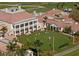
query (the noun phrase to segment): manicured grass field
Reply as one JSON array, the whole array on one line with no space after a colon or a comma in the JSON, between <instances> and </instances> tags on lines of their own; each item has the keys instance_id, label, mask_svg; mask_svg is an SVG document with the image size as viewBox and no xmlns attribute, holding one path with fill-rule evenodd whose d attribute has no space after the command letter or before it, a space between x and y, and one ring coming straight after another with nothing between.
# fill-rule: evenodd
<instances>
[{"instance_id":1,"label":"manicured grass field","mask_svg":"<svg viewBox=\"0 0 79 59\"><path fill-rule=\"evenodd\" d=\"M22 43L27 47L34 47L34 44L33 44L35 40L35 36L36 38L37 39L43 42L43 45L40 47L41 51L53 51L53 38L54 36L55 49L56 52L62 51L73 46L72 43L72 38L68 36L64 35L63 34L59 32L48 31L44 31L40 32L42 31L39 31L35 32L30 35L26 35L18 36L18 40ZM69 44L60 48L59 47L64 44L66 44L67 43ZM48 40L49 36L51 37L50 41ZM52 46L49 45L50 43L51 45Z\"/></svg>"},{"instance_id":2,"label":"manicured grass field","mask_svg":"<svg viewBox=\"0 0 79 59\"><path fill-rule=\"evenodd\" d=\"M25 10L29 12L33 12L34 10L36 10L37 12L45 12L52 9L52 8L57 8L57 5L58 5L58 7L60 10L62 7L61 5L63 4L63 8L75 8L75 6L74 6L75 2L74 3L73 2L70 2L68 3L68 2L67 3L64 3L64 4L63 3L55 3L55 2L53 3L53 2L41 2L40 4L39 2L33 3L33 2L17 2L15 3L15 2L13 2L11 3L11 2L9 3L9 2L5 2L3 3L2 1L0 4L8 4L8 5L0 5L0 9L2 9L2 8L7 8L12 6L8 6L9 4L21 4L23 9L29 9L29 10ZM38 6L42 6L46 8L38 8ZM37 8L37 9L33 9L33 8ZM24 7L23 5L25 5ZM28 6L29 4L30 6ZM59 5L58 4L59 4Z\"/></svg>"},{"instance_id":3,"label":"manicured grass field","mask_svg":"<svg viewBox=\"0 0 79 59\"><path fill-rule=\"evenodd\" d=\"M79 56L79 49L77 50L65 55L66 56Z\"/></svg>"},{"instance_id":4,"label":"manicured grass field","mask_svg":"<svg viewBox=\"0 0 79 59\"><path fill-rule=\"evenodd\" d=\"M65 4L61 3L55 3L47 2L49 3L45 4L39 3L41 4L37 3L37 4L32 3L31 5L42 6L46 8L43 8L39 9L41 8L37 9L33 9L35 10L32 9L31 9L27 12L34 12L32 11L36 10L38 12L45 12L52 9L53 8L57 8L57 6L58 4L58 8L61 9L62 9L62 4L63 4L63 9L66 8L75 8L74 4L76 3L70 3L72 2L67 3L63 3ZM30 7L26 6L25 5L24 9L30 8ZM31 8L35 8L33 7L32 7ZM37 8L37 7L36 6L36 8Z\"/></svg>"}]
</instances>

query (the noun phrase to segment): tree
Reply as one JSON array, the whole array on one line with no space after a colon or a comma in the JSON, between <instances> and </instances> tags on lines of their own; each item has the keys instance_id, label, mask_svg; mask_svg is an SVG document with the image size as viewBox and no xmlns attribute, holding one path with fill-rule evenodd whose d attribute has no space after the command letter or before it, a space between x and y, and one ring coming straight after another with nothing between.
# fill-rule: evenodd
<instances>
[{"instance_id":1,"label":"tree","mask_svg":"<svg viewBox=\"0 0 79 59\"><path fill-rule=\"evenodd\" d=\"M79 3L77 1L74 5L76 9L79 9Z\"/></svg>"},{"instance_id":2,"label":"tree","mask_svg":"<svg viewBox=\"0 0 79 59\"><path fill-rule=\"evenodd\" d=\"M74 6L77 7L77 3L75 3Z\"/></svg>"},{"instance_id":3,"label":"tree","mask_svg":"<svg viewBox=\"0 0 79 59\"><path fill-rule=\"evenodd\" d=\"M26 47L23 45L19 46L21 45L18 45L18 41L16 40L12 40L14 41L9 42L8 46L7 44L7 49L8 51L6 55L17 56L15 55L21 56L25 56L26 51Z\"/></svg>"},{"instance_id":4,"label":"tree","mask_svg":"<svg viewBox=\"0 0 79 59\"><path fill-rule=\"evenodd\" d=\"M61 3L57 3L57 8L59 8L59 4Z\"/></svg>"},{"instance_id":5,"label":"tree","mask_svg":"<svg viewBox=\"0 0 79 59\"><path fill-rule=\"evenodd\" d=\"M15 55L15 53L17 46L17 42L13 41L11 43L10 41L8 45L7 46L8 54L11 55Z\"/></svg>"},{"instance_id":6,"label":"tree","mask_svg":"<svg viewBox=\"0 0 79 59\"><path fill-rule=\"evenodd\" d=\"M65 33L71 34L72 32L71 26L69 27L65 27L63 31Z\"/></svg>"},{"instance_id":7,"label":"tree","mask_svg":"<svg viewBox=\"0 0 79 59\"><path fill-rule=\"evenodd\" d=\"M16 50L16 54L19 56L25 56L26 50L26 49L23 44L22 46L17 48Z\"/></svg>"},{"instance_id":8,"label":"tree","mask_svg":"<svg viewBox=\"0 0 79 59\"><path fill-rule=\"evenodd\" d=\"M79 36L79 31L75 33L74 36Z\"/></svg>"},{"instance_id":9,"label":"tree","mask_svg":"<svg viewBox=\"0 0 79 59\"><path fill-rule=\"evenodd\" d=\"M75 20L75 21L79 22L79 15L78 17L79 13L79 10L77 9L73 9L69 16Z\"/></svg>"},{"instance_id":10,"label":"tree","mask_svg":"<svg viewBox=\"0 0 79 59\"><path fill-rule=\"evenodd\" d=\"M44 17L43 18L43 25L47 27L47 21L48 17L46 16Z\"/></svg>"},{"instance_id":11,"label":"tree","mask_svg":"<svg viewBox=\"0 0 79 59\"><path fill-rule=\"evenodd\" d=\"M43 42L39 41L41 40L36 40L35 39L34 44L37 50L37 54L39 55L39 53L41 45L43 45Z\"/></svg>"},{"instance_id":12,"label":"tree","mask_svg":"<svg viewBox=\"0 0 79 59\"><path fill-rule=\"evenodd\" d=\"M65 3L63 2L61 6L63 8Z\"/></svg>"},{"instance_id":13,"label":"tree","mask_svg":"<svg viewBox=\"0 0 79 59\"><path fill-rule=\"evenodd\" d=\"M5 27L3 26L1 30L2 32L3 30L3 37L4 35L7 31L8 30L6 26Z\"/></svg>"},{"instance_id":14,"label":"tree","mask_svg":"<svg viewBox=\"0 0 79 59\"><path fill-rule=\"evenodd\" d=\"M0 51L0 56L5 56L5 53Z\"/></svg>"},{"instance_id":15,"label":"tree","mask_svg":"<svg viewBox=\"0 0 79 59\"><path fill-rule=\"evenodd\" d=\"M5 26L6 27L3 26L1 30L5 33L7 32L7 27Z\"/></svg>"},{"instance_id":16,"label":"tree","mask_svg":"<svg viewBox=\"0 0 79 59\"><path fill-rule=\"evenodd\" d=\"M17 43L16 45L16 41L15 43L13 42L9 42L8 47L7 45L8 49L8 50L13 51L15 50Z\"/></svg>"},{"instance_id":17,"label":"tree","mask_svg":"<svg viewBox=\"0 0 79 59\"><path fill-rule=\"evenodd\" d=\"M79 31L74 34L75 40L75 41L79 43Z\"/></svg>"},{"instance_id":18,"label":"tree","mask_svg":"<svg viewBox=\"0 0 79 59\"><path fill-rule=\"evenodd\" d=\"M58 9L63 8L63 7L65 3L64 2L60 3L61 2L57 3L57 7Z\"/></svg>"}]
</instances>

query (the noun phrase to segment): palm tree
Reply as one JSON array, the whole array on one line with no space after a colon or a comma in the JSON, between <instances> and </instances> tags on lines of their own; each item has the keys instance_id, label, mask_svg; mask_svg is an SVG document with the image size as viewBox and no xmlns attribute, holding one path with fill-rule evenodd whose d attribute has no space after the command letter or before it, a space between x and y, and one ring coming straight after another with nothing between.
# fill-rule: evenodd
<instances>
[{"instance_id":1,"label":"palm tree","mask_svg":"<svg viewBox=\"0 0 79 59\"><path fill-rule=\"evenodd\" d=\"M5 53L0 51L0 56L5 56Z\"/></svg>"},{"instance_id":2,"label":"palm tree","mask_svg":"<svg viewBox=\"0 0 79 59\"><path fill-rule=\"evenodd\" d=\"M65 3L63 2L61 6L63 10L63 8Z\"/></svg>"},{"instance_id":3,"label":"palm tree","mask_svg":"<svg viewBox=\"0 0 79 59\"><path fill-rule=\"evenodd\" d=\"M71 26L69 27L65 27L63 31L64 33L71 34L72 32Z\"/></svg>"},{"instance_id":4,"label":"palm tree","mask_svg":"<svg viewBox=\"0 0 79 59\"><path fill-rule=\"evenodd\" d=\"M46 16L44 17L43 18L43 25L47 27L47 21L48 17Z\"/></svg>"},{"instance_id":5,"label":"palm tree","mask_svg":"<svg viewBox=\"0 0 79 59\"><path fill-rule=\"evenodd\" d=\"M39 57L39 52L40 54L39 50L40 52L40 48L43 44L44 43L39 40L35 40L34 44L37 50L37 54Z\"/></svg>"},{"instance_id":6,"label":"palm tree","mask_svg":"<svg viewBox=\"0 0 79 59\"><path fill-rule=\"evenodd\" d=\"M7 45L8 49L8 50L13 51L15 50L17 44L12 42L9 42L8 47Z\"/></svg>"},{"instance_id":7,"label":"palm tree","mask_svg":"<svg viewBox=\"0 0 79 59\"><path fill-rule=\"evenodd\" d=\"M77 1L74 5L76 8L77 9L79 10L79 3Z\"/></svg>"},{"instance_id":8,"label":"palm tree","mask_svg":"<svg viewBox=\"0 0 79 59\"><path fill-rule=\"evenodd\" d=\"M3 26L1 30L2 32L3 30L3 37L4 35L7 31L8 30L6 26Z\"/></svg>"},{"instance_id":9,"label":"palm tree","mask_svg":"<svg viewBox=\"0 0 79 59\"><path fill-rule=\"evenodd\" d=\"M25 56L26 50L26 49L23 44L22 46L17 48L16 53L18 56Z\"/></svg>"},{"instance_id":10,"label":"palm tree","mask_svg":"<svg viewBox=\"0 0 79 59\"><path fill-rule=\"evenodd\" d=\"M57 3L57 10L59 8L59 4L61 3Z\"/></svg>"},{"instance_id":11,"label":"palm tree","mask_svg":"<svg viewBox=\"0 0 79 59\"><path fill-rule=\"evenodd\" d=\"M15 52L17 47L17 43L14 41L10 42L9 43L7 46L8 54L11 55L15 55Z\"/></svg>"},{"instance_id":12,"label":"palm tree","mask_svg":"<svg viewBox=\"0 0 79 59\"><path fill-rule=\"evenodd\" d=\"M11 41L13 42L9 42L9 45L8 43L7 48L8 52L7 55L15 56L13 55L17 56L16 55L20 56L24 56L26 52L26 49L24 45L20 46L16 43L19 41L16 40Z\"/></svg>"},{"instance_id":13,"label":"palm tree","mask_svg":"<svg viewBox=\"0 0 79 59\"><path fill-rule=\"evenodd\" d=\"M77 3L74 3L74 6L77 7Z\"/></svg>"},{"instance_id":14,"label":"palm tree","mask_svg":"<svg viewBox=\"0 0 79 59\"><path fill-rule=\"evenodd\" d=\"M64 2L60 3L61 2L57 3L57 9L63 8L61 9L63 9L65 3Z\"/></svg>"},{"instance_id":15,"label":"palm tree","mask_svg":"<svg viewBox=\"0 0 79 59\"><path fill-rule=\"evenodd\" d=\"M7 27L5 26L3 26L1 30L5 33L7 32Z\"/></svg>"},{"instance_id":16,"label":"palm tree","mask_svg":"<svg viewBox=\"0 0 79 59\"><path fill-rule=\"evenodd\" d=\"M79 31L74 34L75 36L79 36Z\"/></svg>"}]
</instances>

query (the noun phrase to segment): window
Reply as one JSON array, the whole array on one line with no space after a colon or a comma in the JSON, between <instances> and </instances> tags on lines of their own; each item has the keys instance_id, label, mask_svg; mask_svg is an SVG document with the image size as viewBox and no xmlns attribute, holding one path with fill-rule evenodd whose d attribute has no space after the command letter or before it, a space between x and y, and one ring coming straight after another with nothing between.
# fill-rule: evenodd
<instances>
[{"instance_id":1,"label":"window","mask_svg":"<svg viewBox=\"0 0 79 59\"><path fill-rule=\"evenodd\" d=\"M32 29L32 27L29 28Z\"/></svg>"},{"instance_id":2,"label":"window","mask_svg":"<svg viewBox=\"0 0 79 59\"><path fill-rule=\"evenodd\" d=\"M28 28L25 28L26 34L28 32Z\"/></svg>"},{"instance_id":3,"label":"window","mask_svg":"<svg viewBox=\"0 0 79 59\"><path fill-rule=\"evenodd\" d=\"M37 27L40 28L40 26Z\"/></svg>"},{"instance_id":4,"label":"window","mask_svg":"<svg viewBox=\"0 0 79 59\"><path fill-rule=\"evenodd\" d=\"M23 27L24 25L25 24L21 24L20 27Z\"/></svg>"},{"instance_id":5,"label":"window","mask_svg":"<svg viewBox=\"0 0 79 59\"><path fill-rule=\"evenodd\" d=\"M34 23L37 23L37 21L34 21Z\"/></svg>"},{"instance_id":6,"label":"window","mask_svg":"<svg viewBox=\"0 0 79 59\"><path fill-rule=\"evenodd\" d=\"M19 25L16 25L16 28L19 28Z\"/></svg>"},{"instance_id":7,"label":"window","mask_svg":"<svg viewBox=\"0 0 79 59\"><path fill-rule=\"evenodd\" d=\"M25 28L25 30L28 30L28 28Z\"/></svg>"},{"instance_id":8,"label":"window","mask_svg":"<svg viewBox=\"0 0 79 59\"><path fill-rule=\"evenodd\" d=\"M29 24L32 25L34 23L30 22Z\"/></svg>"},{"instance_id":9,"label":"window","mask_svg":"<svg viewBox=\"0 0 79 59\"><path fill-rule=\"evenodd\" d=\"M28 23L25 23L25 26L28 26Z\"/></svg>"},{"instance_id":10,"label":"window","mask_svg":"<svg viewBox=\"0 0 79 59\"><path fill-rule=\"evenodd\" d=\"M24 29L21 29L21 34L24 34Z\"/></svg>"},{"instance_id":11,"label":"window","mask_svg":"<svg viewBox=\"0 0 79 59\"><path fill-rule=\"evenodd\" d=\"M59 30L61 30L60 26L58 29Z\"/></svg>"},{"instance_id":12,"label":"window","mask_svg":"<svg viewBox=\"0 0 79 59\"><path fill-rule=\"evenodd\" d=\"M24 29L21 29L21 32L24 32Z\"/></svg>"},{"instance_id":13,"label":"window","mask_svg":"<svg viewBox=\"0 0 79 59\"><path fill-rule=\"evenodd\" d=\"M16 31L16 33L19 33L19 31Z\"/></svg>"},{"instance_id":14,"label":"window","mask_svg":"<svg viewBox=\"0 0 79 59\"><path fill-rule=\"evenodd\" d=\"M11 11L12 12L14 12L13 8Z\"/></svg>"},{"instance_id":15,"label":"window","mask_svg":"<svg viewBox=\"0 0 79 59\"><path fill-rule=\"evenodd\" d=\"M35 25L34 28L37 28L37 25Z\"/></svg>"}]
</instances>

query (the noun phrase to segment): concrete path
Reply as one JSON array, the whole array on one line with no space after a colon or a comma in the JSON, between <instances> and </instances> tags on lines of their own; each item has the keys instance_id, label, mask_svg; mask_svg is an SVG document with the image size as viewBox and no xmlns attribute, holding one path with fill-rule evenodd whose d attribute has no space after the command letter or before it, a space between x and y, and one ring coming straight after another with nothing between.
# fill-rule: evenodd
<instances>
[{"instance_id":1,"label":"concrete path","mask_svg":"<svg viewBox=\"0 0 79 59\"><path fill-rule=\"evenodd\" d=\"M73 37L72 35L65 33L61 33L68 36Z\"/></svg>"},{"instance_id":2,"label":"concrete path","mask_svg":"<svg viewBox=\"0 0 79 59\"><path fill-rule=\"evenodd\" d=\"M63 56L76 50L79 49L79 45L78 45L74 47L64 51L54 55L55 56Z\"/></svg>"}]
</instances>

